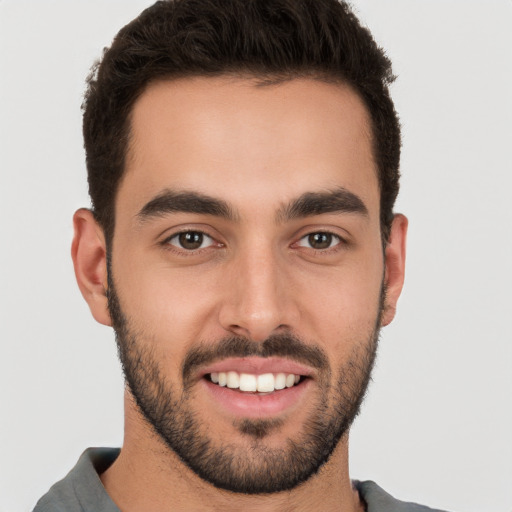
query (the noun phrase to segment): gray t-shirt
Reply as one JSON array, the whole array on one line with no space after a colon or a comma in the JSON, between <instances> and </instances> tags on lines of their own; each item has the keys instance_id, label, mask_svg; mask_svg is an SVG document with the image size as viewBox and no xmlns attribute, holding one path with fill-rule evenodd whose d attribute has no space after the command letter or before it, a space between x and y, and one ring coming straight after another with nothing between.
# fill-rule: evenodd
<instances>
[{"instance_id":1,"label":"gray t-shirt","mask_svg":"<svg viewBox=\"0 0 512 512\"><path fill-rule=\"evenodd\" d=\"M120 512L107 493L101 482L99 475L113 463L119 454L120 450L111 448L89 448L82 455L76 465L65 478L53 485L48 492L38 502L32 512ZM372 481L353 482L366 506L367 512L443 512L420 505L397 500L383 490Z\"/></svg>"}]
</instances>

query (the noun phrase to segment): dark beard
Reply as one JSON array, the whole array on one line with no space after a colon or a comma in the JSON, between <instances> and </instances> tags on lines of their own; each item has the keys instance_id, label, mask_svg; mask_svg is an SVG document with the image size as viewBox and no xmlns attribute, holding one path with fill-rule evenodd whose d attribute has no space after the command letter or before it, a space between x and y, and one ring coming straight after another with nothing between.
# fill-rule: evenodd
<instances>
[{"instance_id":1,"label":"dark beard","mask_svg":"<svg viewBox=\"0 0 512 512\"><path fill-rule=\"evenodd\" d=\"M109 309L115 331L119 354L126 381L137 404L145 418L164 443L193 471L204 480L219 488L238 493L254 494L279 492L292 489L315 474L329 458L357 415L368 385L377 349L380 320L385 294L383 289L378 317L369 338L354 348L349 359L338 370L339 374L334 385L327 357L320 348L307 345L293 336L274 336L260 343L237 337L223 339L215 345L201 345L188 354L182 366L183 393L171 387L160 371L157 358L150 345L141 343L144 336L131 330L129 324L121 309L109 272ZM244 357L248 356L273 356L288 357L308 364L318 370L317 388L320 394L308 419L294 438L288 438L285 449L271 448L265 444L265 437L283 423L278 419L263 420L247 419L236 421L233 425L252 442L250 449L238 447L227 440L224 444L214 442L208 435L208 425L203 426L190 405L193 393L191 378L192 370L204 364L227 357Z\"/></svg>"}]
</instances>

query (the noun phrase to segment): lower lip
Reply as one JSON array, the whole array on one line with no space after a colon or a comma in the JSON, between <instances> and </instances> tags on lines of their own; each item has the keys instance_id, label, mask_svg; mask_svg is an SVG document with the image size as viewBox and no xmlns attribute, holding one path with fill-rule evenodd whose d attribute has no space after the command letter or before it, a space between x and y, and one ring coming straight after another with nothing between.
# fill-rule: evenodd
<instances>
[{"instance_id":1,"label":"lower lip","mask_svg":"<svg viewBox=\"0 0 512 512\"><path fill-rule=\"evenodd\" d=\"M217 403L229 413L236 416L246 418L263 418L275 416L286 411L299 403L311 384L311 379L306 379L299 384L292 387L266 394L251 393L241 392L237 389L232 389L215 384L208 380L203 378L200 382L206 389Z\"/></svg>"}]
</instances>

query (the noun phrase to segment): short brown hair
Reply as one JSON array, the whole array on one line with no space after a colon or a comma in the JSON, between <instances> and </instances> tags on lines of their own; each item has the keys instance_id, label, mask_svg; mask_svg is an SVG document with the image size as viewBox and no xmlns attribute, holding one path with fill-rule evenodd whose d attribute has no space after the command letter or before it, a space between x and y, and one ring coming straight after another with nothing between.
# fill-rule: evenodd
<instances>
[{"instance_id":1,"label":"short brown hair","mask_svg":"<svg viewBox=\"0 0 512 512\"><path fill-rule=\"evenodd\" d=\"M380 217L383 240L387 240L393 216L393 207L399 188L400 126L387 86L394 80L389 59L373 39L368 29L363 28L344 0L166 0L157 2L121 30L91 72L83 105L84 117L83 128L90 193L94 215L105 231L107 242L111 241L114 232L116 191L123 173L130 132L130 113L135 102L150 82L159 79L170 79L189 76L216 76L226 74L248 74L269 83L301 77L347 83L360 95L368 110L372 124L373 148L381 194Z\"/></svg>"}]
</instances>

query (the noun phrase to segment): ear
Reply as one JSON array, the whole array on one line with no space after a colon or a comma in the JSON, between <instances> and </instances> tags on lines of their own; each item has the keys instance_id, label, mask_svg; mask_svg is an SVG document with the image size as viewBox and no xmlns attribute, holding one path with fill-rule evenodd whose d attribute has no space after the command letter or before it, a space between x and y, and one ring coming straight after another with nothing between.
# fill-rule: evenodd
<instances>
[{"instance_id":1,"label":"ear","mask_svg":"<svg viewBox=\"0 0 512 512\"><path fill-rule=\"evenodd\" d=\"M112 325L108 309L106 291L108 286L107 275L106 243L103 231L96 221L91 211L87 209L80 209L75 212L73 219L74 229L74 236L71 250L76 279L81 292L89 307L94 318L100 323L108 326Z\"/></svg>"},{"instance_id":2,"label":"ear","mask_svg":"<svg viewBox=\"0 0 512 512\"><path fill-rule=\"evenodd\" d=\"M385 275L384 280L386 287L386 293L384 309L381 324L383 326L388 325L393 319L395 315L397 302L403 288L405 269L406 245L406 240L408 221L404 215L400 214L396 214L393 220L389 239L385 249Z\"/></svg>"}]
</instances>

